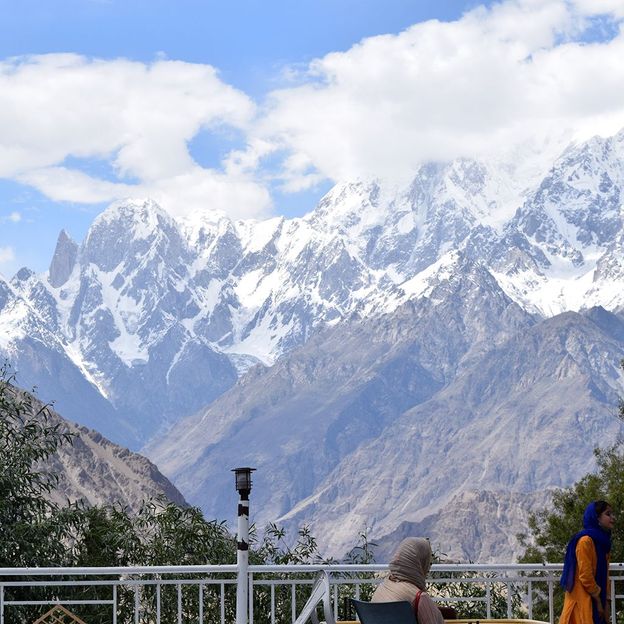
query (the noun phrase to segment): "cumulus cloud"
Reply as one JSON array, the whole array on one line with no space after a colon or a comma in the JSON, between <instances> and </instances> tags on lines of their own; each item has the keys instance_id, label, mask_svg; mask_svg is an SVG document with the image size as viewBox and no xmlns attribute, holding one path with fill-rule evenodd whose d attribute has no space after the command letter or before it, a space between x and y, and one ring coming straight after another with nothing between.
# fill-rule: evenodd
<instances>
[{"instance_id":1,"label":"cumulus cloud","mask_svg":"<svg viewBox=\"0 0 624 624\"><path fill-rule=\"evenodd\" d=\"M414 25L403 32L367 38L346 51L332 53L313 61L303 70L294 67L291 86L270 93L260 107L245 94L222 81L214 67L159 58L151 64L122 60L94 60L71 54L56 54L0 61L0 175L33 186L53 199L77 202L103 202L131 195L152 197L176 214L217 207L235 217L262 216L271 211L270 187L277 183L285 192L299 192L322 181L367 176L409 176L422 161L491 155L503 146L509 150L533 137L561 136L583 138L597 133L610 134L624 126L624 37L624 4L619 0L509 0L487 7L478 7L453 22L430 21ZM199 132L209 133L226 125L246 137L247 148L234 150L215 169L199 165L188 146ZM80 164L91 159L106 164L110 169L99 176ZM585 35L597 26L610 34L601 40Z\"/></svg>"},{"instance_id":2,"label":"cumulus cloud","mask_svg":"<svg viewBox=\"0 0 624 624\"><path fill-rule=\"evenodd\" d=\"M453 22L428 21L416 25L399 34L368 38L345 52L333 53L312 62L300 85L272 93L268 111L256 129L257 136L282 148L288 155L284 177L286 188L297 188L322 177L337 180L356 176L409 174L420 162L491 154L505 146L569 129L571 136L582 138L599 132L612 133L624 126L624 36L622 32L606 41L587 43L582 41L593 16L605 15L615 29L623 13L621 1L512 0L487 8L479 7Z\"/></svg>"},{"instance_id":3,"label":"cumulus cloud","mask_svg":"<svg viewBox=\"0 0 624 624\"><path fill-rule=\"evenodd\" d=\"M245 174L227 176L199 166L189 152L188 143L201 131L224 125L245 130L254 117L256 106L248 96L221 81L215 69L211 66L164 60L148 64L123 60L91 60L72 54L55 54L8 60L0 64L0 177L11 178L35 187L52 199L79 202L102 202L129 195L144 195L154 188L173 211L187 211L197 208L198 192L204 193L201 204L229 210L234 202L241 214L263 212L271 205L264 186ZM67 163L69 159L95 159L109 163L113 173L101 179Z\"/></svg>"},{"instance_id":4,"label":"cumulus cloud","mask_svg":"<svg viewBox=\"0 0 624 624\"><path fill-rule=\"evenodd\" d=\"M583 15L612 15L619 18L624 18L624 4L619 0L573 0L573 7Z\"/></svg>"}]
</instances>

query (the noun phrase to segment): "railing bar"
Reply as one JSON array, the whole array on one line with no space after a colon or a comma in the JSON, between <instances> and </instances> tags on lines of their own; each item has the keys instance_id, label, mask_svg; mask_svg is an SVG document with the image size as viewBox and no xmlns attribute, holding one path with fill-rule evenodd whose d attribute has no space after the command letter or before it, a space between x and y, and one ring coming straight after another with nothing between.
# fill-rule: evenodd
<instances>
[{"instance_id":1,"label":"railing bar","mask_svg":"<svg viewBox=\"0 0 624 624\"><path fill-rule=\"evenodd\" d=\"M275 624L275 585L273 584L271 585L270 586L270 607L271 611L270 616L271 624Z\"/></svg>"},{"instance_id":2,"label":"railing bar","mask_svg":"<svg viewBox=\"0 0 624 624\"><path fill-rule=\"evenodd\" d=\"M611 607L611 614L610 621L614 624L616 621L616 615L615 602L616 598L615 589L615 583L614 579L611 579L610 584Z\"/></svg>"},{"instance_id":3,"label":"railing bar","mask_svg":"<svg viewBox=\"0 0 624 624\"><path fill-rule=\"evenodd\" d=\"M164 585L197 585L199 579L182 579L178 580L170 579L136 580L137 579L125 579L121 584L118 580L102 581L88 581L84 580L74 581L9 581L2 583L6 587L38 587L91 586L112 586L122 584L129 587L140 586L146 586L159 584ZM224 583L235 585L236 580L221 579L205 580L206 585L217 585Z\"/></svg>"},{"instance_id":4,"label":"railing bar","mask_svg":"<svg viewBox=\"0 0 624 624\"><path fill-rule=\"evenodd\" d=\"M508 582L505 583L506 588L507 598L507 618L510 619L512 618L512 593L511 584Z\"/></svg>"},{"instance_id":5,"label":"railing bar","mask_svg":"<svg viewBox=\"0 0 624 624\"><path fill-rule=\"evenodd\" d=\"M248 620L249 624L253 624L254 618L254 610L253 606L254 596L254 592L253 573L249 571L248 576Z\"/></svg>"},{"instance_id":6,"label":"railing bar","mask_svg":"<svg viewBox=\"0 0 624 624\"><path fill-rule=\"evenodd\" d=\"M182 588L181 584L177 584L177 620L178 624L182 624Z\"/></svg>"},{"instance_id":7,"label":"railing bar","mask_svg":"<svg viewBox=\"0 0 624 624\"><path fill-rule=\"evenodd\" d=\"M295 587L295 583L291 583L291 621L295 623L296 617L296 604Z\"/></svg>"},{"instance_id":8,"label":"railing bar","mask_svg":"<svg viewBox=\"0 0 624 624\"><path fill-rule=\"evenodd\" d=\"M360 600L361 588L361 584L359 583L356 584L355 592L355 596L356 600Z\"/></svg>"},{"instance_id":9,"label":"railing bar","mask_svg":"<svg viewBox=\"0 0 624 624\"><path fill-rule=\"evenodd\" d=\"M532 582L530 579L527 584L527 597L528 615L528 619L533 619L533 613L532 590Z\"/></svg>"},{"instance_id":10,"label":"railing bar","mask_svg":"<svg viewBox=\"0 0 624 624\"><path fill-rule=\"evenodd\" d=\"M25 601L19 600L5 601L4 606L17 606L40 605L114 605L114 600L69 600L51 599L49 600L33 600Z\"/></svg>"},{"instance_id":11,"label":"railing bar","mask_svg":"<svg viewBox=\"0 0 624 624\"><path fill-rule=\"evenodd\" d=\"M225 584L223 581L220 586L220 600L221 620L221 624L225 624Z\"/></svg>"},{"instance_id":12,"label":"railing bar","mask_svg":"<svg viewBox=\"0 0 624 624\"><path fill-rule=\"evenodd\" d=\"M200 582L199 586L198 595L199 604L198 609L198 616L199 624L203 624L203 600L204 600L203 596L204 584Z\"/></svg>"},{"instance_id":13,"label":"railing bar","mask_svg":"<svg viewBox=\"0 0 624 624\"><path fill-rule=\"evenodd\" d=\"M112 618L113 624L117 624L117 584L113 585L113 594L112 598L113 606L113 616Z\"/></svg>"},{"instance_id":14,"label":"railing bar","mask_svg":"<svg viewBox=\"0 0 624 624\"><path fill-rule=\"evenodd\" d=\"M134 588L135 599L134 602L134 620L135 624L139 624L139 608L140 610L139 592L140 588L137 584Z\"/></svg>"},{"instance_id":15,"label":"railing bar","mask_svg":"<svg viewBox=\"0 0 624 624\"><path fill-rule=\"evenodd\" d=\"M333 584L333 603L334 619L337 620L338 618L338 588L337 584Z\"/></svg>"},{"instance_id":16,"label":"railing bar","mask_svg":"<svg viewBox=\"0 0 624 624\"><path fill-rule=\"evenodd\" d=\"M161 624L161 585L159 582L156 586L156 610L157 624Z\"/></svg>"},{"instance_id":17,"label":"railing bar","mask_svg":"<svg viewBox=\"0 0 624 624\"><path fill-rule=\"evenodd\" d=\"M554 624L554 594L553 583L551 579L548 582L549 606L549 620L550 624Z\"/></svg>"},{"instance_id":18,"label":"railing bar","mask_svg":"<svg viewBox=\"0 0 624 624\"><path fill-rule=\"evenodd\" d=\"M0 624L4 624L4 585L0 585Z\"/></svg>"},{"instance_id":19,"label":"railing bar","mask_svg":"<svg viewBox=\"0 0 624 624\"><path fill-rule=\"evenodd\" d=\"M490 582L486 582L486 613L487 619L491 619L491 587L492 583Z\"/></svg>"},{"instance_id":20,"label":"railing bar","mask_svg":"<svg viewBox=\"0 0 624 624\"><path fill-rule=\"evenodd\" d=\"M236 574L237 565L229 565L189 566L141 566L125 567L121 566L113 567L8 567L0 568L0 576L66 576L107 575L111 576L128 575L163 574L191 574L204 575L213 573ZM265 567L270 569L257 569L256 572L271 572L270 568L279 568L283 566L250 566L250 568L261 568ZM307 566L316 570L319 566ZM291 568L297 568L297 566L284 566Z\"/></svg>"}]
</instances>

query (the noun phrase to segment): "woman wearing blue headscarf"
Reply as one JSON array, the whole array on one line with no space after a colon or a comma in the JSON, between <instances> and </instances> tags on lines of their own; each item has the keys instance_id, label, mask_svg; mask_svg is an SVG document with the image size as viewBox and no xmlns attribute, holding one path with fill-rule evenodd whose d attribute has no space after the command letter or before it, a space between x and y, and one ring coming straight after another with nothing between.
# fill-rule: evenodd
<instances>
[{"instance_id":1,"label":"woman wearing blue headscarf","mask_svg":"<svg viewBox=\"0 0 624 624\"><path fill-rule=\"evenodd\" d=\"M586 507L583 518L584 529L573 536L567 547L561 583L565 591L564 607L559 624L609 624L609 611L606 604L609 599L609 565L611 546L611 534L615 521L615 516L610 505L605 501L594 501Z\"/></svg>"}]
</instances>

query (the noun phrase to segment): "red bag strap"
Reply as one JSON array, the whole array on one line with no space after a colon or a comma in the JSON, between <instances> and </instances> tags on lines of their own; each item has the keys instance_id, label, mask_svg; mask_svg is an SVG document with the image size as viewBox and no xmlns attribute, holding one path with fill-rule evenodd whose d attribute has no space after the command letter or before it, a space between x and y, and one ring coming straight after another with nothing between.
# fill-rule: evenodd
<instances>
[{"instance_id":1,"label":"red bag strap","mask_svg":"<svg viewBox=\"0 0 624 624\"><path fill-rule=\"evenodd\" d=\"M422 590L418 590L412 603L414 613L417 619L418 613L418 608L420 599L422 592Z\"/></svg>"}]
</instances>

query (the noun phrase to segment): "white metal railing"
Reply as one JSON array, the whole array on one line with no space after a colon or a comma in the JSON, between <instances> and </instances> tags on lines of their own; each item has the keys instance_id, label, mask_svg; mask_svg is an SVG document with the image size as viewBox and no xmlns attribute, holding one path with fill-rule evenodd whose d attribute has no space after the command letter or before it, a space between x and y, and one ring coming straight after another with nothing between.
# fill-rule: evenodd
<instances>
[{"instance_id":1,"label":"white metal railing","mask_svg":"<svg viewBox=\"0 0 624 624\"><path fill-rule=\"evenodd\" d=\"M53 606L62 604L70 610L89 615L88 623L141 624L229 623L235 621L237 565L175 566L96 568L0 568L0 624L34 620ZM428 590L437 601L456 608L461 615L478 618L520 618L549 620L553 624L556 617L555 596L558 590L562 564L433 564ZM293 624L310 592L316 572L326 570L329 576L334 619L345 618L344 609L349 597L366 600L387 569L385 564L366 565L276 565L248 566L249 624ZM624 599L624 564L611 564L612 623Z\"/></svg>"}]
</instances>

